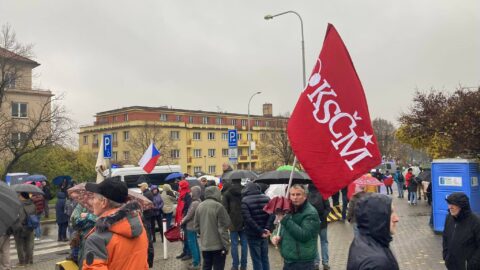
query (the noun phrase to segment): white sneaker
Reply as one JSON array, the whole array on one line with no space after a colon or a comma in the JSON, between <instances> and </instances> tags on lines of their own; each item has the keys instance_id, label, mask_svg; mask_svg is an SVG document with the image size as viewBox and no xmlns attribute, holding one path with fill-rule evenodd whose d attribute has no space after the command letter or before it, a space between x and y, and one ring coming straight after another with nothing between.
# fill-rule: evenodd
<instances>
[{"instance_id":1,"label":"white sneaker","mask_svg":"<svg viewBox=\"0 0 480 270\"><path fill-rule=\"evenodd\" d=\"M41 239L37 237L34 238L35 241L39 241Z\"/></svg>"}]
</instances>

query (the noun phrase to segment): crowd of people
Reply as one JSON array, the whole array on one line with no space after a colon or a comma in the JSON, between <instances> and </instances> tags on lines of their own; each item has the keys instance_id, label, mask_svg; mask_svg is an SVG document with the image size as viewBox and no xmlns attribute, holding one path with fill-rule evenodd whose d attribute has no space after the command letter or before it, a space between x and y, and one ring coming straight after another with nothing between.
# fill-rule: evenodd
<instances>
[{"instance_id":1,"label":"crowd of people","mask_svg":"<svg viewBox=\"0 0 480 270\"><path fill-rule=\"evenodd\" d=\"M243 186L239 178L223 182L223 189L216 182L200 179L200 185L191 186L187 180L180 179L172 185L164 184L161 188L143 181L137 185L144 196L153 202L153 208L143 210L137 201L127 201L128 189L125 183L109 177L100 183L87 183L85 189L93 193L92 211L70 199L66 191L71 185L62 185L56 195L56 220L58 227L58 241L70 241L71 251L68 259L76 262L80 269L148 269L153 267L154 255L154 242L158 239L164 242L162 219L166 219L167 230L180 226L184 235L182 253L175 258L191 262L187 269L225 269L227 256L232 256L231 270L246 270L249 256L254 270L270 270L269 251L270 243L278 247L284 262L283 269L329 269L328 228L327 217L333 207L342 202L342 220L347 220L353 225L354 237L349 250L347 269L399 269L399 265L389 246L393 238L399 218L392 203L393 183L397 184L398 198L404 198L404 190L408 191L408 203L413 206L417 204L418 183L410 168L404 176L399 169L395 173L371 174L384 183L387 195L383 194L376 187L372 193L365 188L349 194L347 186L329 199L323 197L314 185L295 184L290 187L288 197L292 206L287 209L275 209L272 214L264 210L270 200L262 187L254 182L248 182ZM471 211L468 197L464 193L456 192L445 198L449 209L443 235L443 258L448 269L480 269L480 219ZM35 239L41 239L39 216L49 214L45 206L52 197L48 183L40 183L45 195L19 194L19 198L23 205L19 220L0 241L1 247L12 233L16 244L20 267L33 263L33 248ZM1 262L5 269L5 251ZM231 167L225 165L224 172L230 171Z\"/></svg>"}]
</instances>

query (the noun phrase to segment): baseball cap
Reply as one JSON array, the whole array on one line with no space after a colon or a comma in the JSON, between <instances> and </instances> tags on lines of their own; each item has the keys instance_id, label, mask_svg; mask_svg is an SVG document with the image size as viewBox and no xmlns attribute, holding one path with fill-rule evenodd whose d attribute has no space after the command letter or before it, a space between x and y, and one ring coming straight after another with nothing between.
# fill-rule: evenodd
<instances>
[{"instance_id":1,"label":"baseball cap","mask_svg":"<svg viewBox=\"0 0 480 270\"><path fill-rule=\"evenodd\" d=\"M127 185L123 182L117 179L111 178L107 178L100 183L87 183L84 188L88 191L99 194L103 196L108 199L118 203L124 203L127 201L128 193L128 189Z\"/></svg>"}]
</instances>

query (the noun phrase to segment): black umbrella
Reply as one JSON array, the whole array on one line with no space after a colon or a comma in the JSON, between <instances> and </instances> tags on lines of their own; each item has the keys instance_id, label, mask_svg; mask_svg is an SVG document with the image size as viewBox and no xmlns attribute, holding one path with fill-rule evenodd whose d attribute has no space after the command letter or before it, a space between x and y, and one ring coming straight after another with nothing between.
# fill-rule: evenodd
<instances>
[{"instance_id":1,"label":"black umbrella","mask_svg":"<svg viewBox=\"0 0 480 270\"><path fill-rule=\"evenodd\" d=\"M20 193L22 192L36 194L40 194L44 195L44 193L41 189L34 185L30 184L18 184L11 187L15 192Z\"/></svg>"},{"instance_id":2,"label":"black umbrella","mask_svg":"<svg viewBox=\"0 0 480 270\"><path fill-rule=\"evenodd\" d=\"M235 170L227 173L222 177L222 181L225 180L241 179L245 179L247 178L251 180L253 180L257 178L258 177L254 172L246 170Z\"/></svg>"},{"instance_id":3,"label":"black umbrella","mask_svg":"<svg viewBox=\"0 0 480 270\"><path fill-rule=\"evenodd\" d=\"M289 182L291 171L270 171L262 174L255 180L254 181L255 183L276 184L288 184ZM292 185L295 184L311 184L312 182L310 178L306 173L297 171L294 171L292 181Z\"/></svg>"},{"instance_id":4,"label":"black umbrella","mask_svg":"<svg viewBox=\"0 0 480 270\"><path fill-rule=\"evenodd\" d=\"M0 235L3 235L10 226L18 219L20 210L22 205L18 198L18 195L6 184L2 181L0 181L0 217L1 215L0 224Z\"/></svg>"},{"instance_id":5,"label":"black umbrella","mask_svg":"<svg viewBox=\"0 0 480 270\"><path fill-rule=\"evenodd\" d=\"M431 182L431 171L429 170L425 170L421 172L420 173L418 176L419 180L420 178L422 182L423 181Z\"/></svg>"}]
</instances>

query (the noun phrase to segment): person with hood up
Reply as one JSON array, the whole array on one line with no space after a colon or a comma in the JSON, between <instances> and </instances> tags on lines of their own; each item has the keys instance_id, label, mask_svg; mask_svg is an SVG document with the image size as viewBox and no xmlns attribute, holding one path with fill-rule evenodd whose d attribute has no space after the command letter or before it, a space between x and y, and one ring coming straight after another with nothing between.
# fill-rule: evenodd
<instances>
[{"instance_id":1,"label":"person with hood up","mask_svg":"<svg viewBox=\"0 0 480 270\"><path fill-rule=\"evenodd\" d=\"M177 204L175 220L176 225L180 226L183 218L186 214L191 203L192 199L190 193L189 183L185 180L181 180L178 185L179 187L179 196ZM184 234L183 244L183 248L182 253L176 256L177 259L186 260L192 259L191 252L188 245L188 236ZM184 232L186 231L185 225L181 226L181 227Z\"/></svg>"},{"instance_id":2,"label":"person with hood up","mask_svg":"<svg viewBox=\"0 0 480 270\"><path fill-rule=\"evenodd\" d=\"M358 199L355 205L355 217L359 232L355 236L350 246L347 266L347 270L377 269L382 270L398 270L399 268L397 261L389 247L393 235L396 231L396 223L400 220L394 209L391 197L382 194L374 193L367 193Z\"/></svg>"},{"instance_id":3,"label":"person with hood up","mask_svg":"<svg viewBox=\"0 0 480 270\"><path fill-rule=\"evenodd\" d=\"M231 222L231 226L229 229L230 233L231 245L232 267L231 270L238 270L240 266L240 270L246 270L247 266L248 248L247 240L246 235L244 229L244 222L241 209L242 193L243 188L241 184L241 179L232 179L231 184L227 191L223 195L222 201L225 208L230 217ZM239 241L240 239L241 253L241 257L239 262L238 247Z\"/></svg>"},{"instance_id":4,"label":"person with hood up","mask_svg":"<svg viewBox=\"0 0 480 270\"><path fill-rule=\"evenodd\" d=\"M478 216L472 213L470 206L469 199L465 193L461 192L454 192L447 197L446 200L448 205L449 213L446 218L443 234L443 257L447 269L452 270L463 270L480 269L480 220Z\"/></svg>"},{"instance_id":5,"label":"person with hood up","mask_svg":"<svg viewBox=\"0 0 480 270\"><path fill-rule=\"evenodd\" d=\"M127 186L124 182L111 178L107 178L99 184L93 183L87 183L85 187L86 190L94 193L92 202L93 212L98 218L95 226L86 236L84 251L83 270L124 270L129 269L148 270L147 256L148 242L147 235L142 223L139 203L135 201L127 202L128 194L128 190Z\"/></svg>"},{"instance_id":6,"label":"person with hood up","mask_svg":"<svg viewBox=\"0 0 480 270\"><path fill-rule=\"evenodd\" d=\"M161 197L163 201L163 205L162 210L163 214L166 219L167 224L167 229L170 229L173 215L174 204L176 203L176 197L170 185L168 184L164 184L163 186L163 190L161 194Z\"/></svg>"},{"instance_id":7,"label":"person with hood up","mask_svg":"<svg viewBox=\"0 0 480 270\"><path fill-rule=\"evenodd\" d=\"M328 243L327 230L327 218L331 210L330 203L327 197L326 201L314 185L312 184L308 186L308 202L314 206L319 216L320 220L320 229L319 234L321 245L321 260L324 270L330 270L329 263ZM315 268L319 270L320 261L320 257L318 252L315 259ZM342 190L342 194L344 193Z\"/></svg>"},{"instance_id":8,"label":"person with hood up","mask_svg":"<svg viewBox=\"0 0 480 270\"><path fill-rule=\"evenodd\" d=\"M57 241L61 241L63 242L68 241L67 236L67 229L69 220L69 216L65 213L66 195L64 192L60 191L56 193L57 199L57 201L55 206L56 214L56 222L58 226L58 237Z\"/></svg>"},{"instance_id":9,"label":"person with hood up","mask_svg":"<svg viewBox=\"0 0 480 270\"><path fill-rule=\"evenodd\" d=\"M200 247L202 252L203 264L203 270L220 269L224 269L226 257L228 253L229 245L229 241L228 228L231 224L230 218L225 208L221 203L221 191L216 187L212 187L205 188L205 201L201 202L197 208L194 219L194 228L197 233L200 234Z\"/></svg>"},{"instance_id":10,"label":"person with hood up","mask_svg":"<svg viewBox=\"0 0 480 270\"><path fill-rule=\"evenodd\" d=\"M162 209L164 204L159 190L158 186L154 185L151 186L151 190L153 197L153 205L154 203L153 215L151 219L150 218L153 241L154 242L156 242L156 224L158 225L162 241L163 243L163 234L162 213Z\"/></svg>"},{"instance_id":11,"label":"person with hood up","mask_svg":"<svg viewBox=\"0 0 480 270\"><path fill-rule=\"evenodd\" d=\"M242 192L241 210L245 226L244 230L247 237L247 240L253 265L253 270L270 270L268 254L268 238L271 234L273 226L274 215L267 214L263 209L270 199L269 197L261 193L261 189L259 185L253 182L248 182Z\"/></svg>"},{"instance_id":12,"label":"person with hood up","mask_svg":"<svg viewBox=\"0 0 480 270\"><path fill-rule=\"evenodd\" d=\"M188 245L192 255L193 260L192 262L192 266L188 268L193 270L200 269L200 253L197 241L197 234L194 228L194 222L195 212L198 206L201 202L200 198L201 196L201 188L198 186L194 186L191 190L192 201L188 209L186 214L182 220L180 224L186 228L187 239Z\"/></svg>"}]
</instances>

